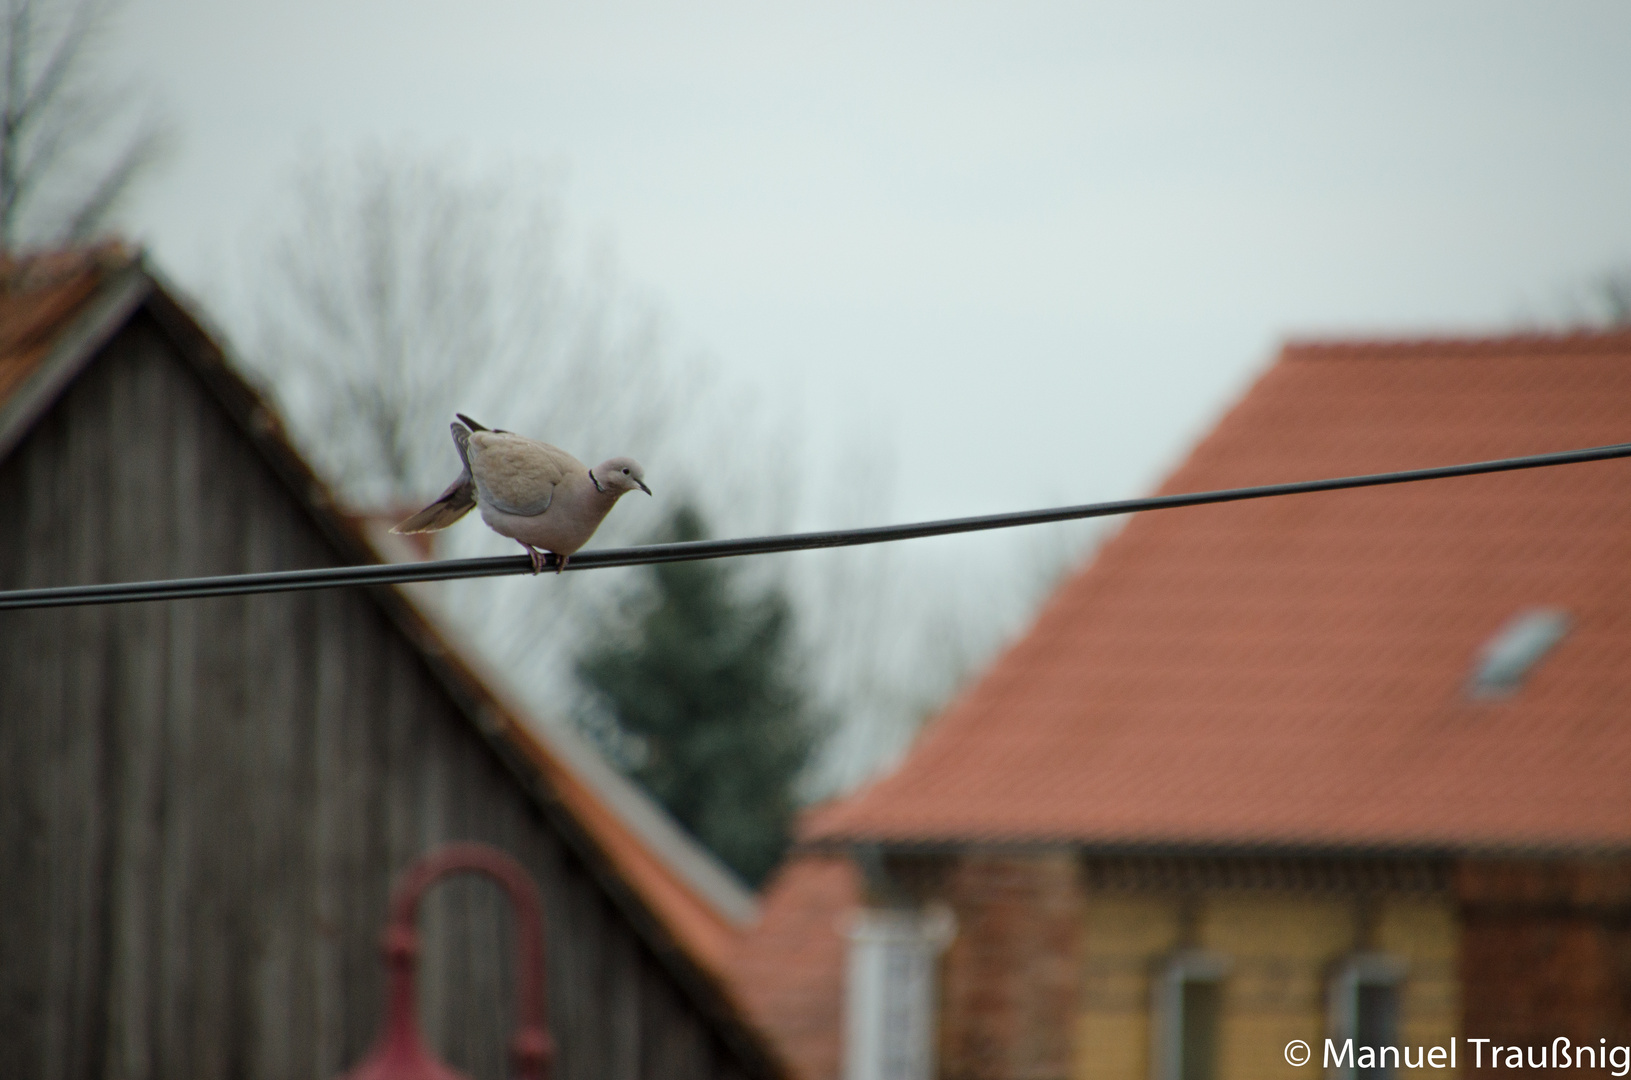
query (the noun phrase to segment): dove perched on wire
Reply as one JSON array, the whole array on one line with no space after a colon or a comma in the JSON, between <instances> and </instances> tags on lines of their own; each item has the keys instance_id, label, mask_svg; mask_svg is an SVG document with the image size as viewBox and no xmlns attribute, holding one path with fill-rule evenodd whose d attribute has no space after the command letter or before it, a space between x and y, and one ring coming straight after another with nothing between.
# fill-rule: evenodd
<instances>
[{"instance_id":1,"label":"dove perched on wire","mask_svg":"<svg viewBox=\"0 0 1631 1080\"><path fill-rule=\"evenodd\" d=\"M390 530L401 535L445 530L478 505L484 522L498 534L514 539L528 551L535 575L545 569L545 552L554 553L556 573L564 571L571 555L586 543L621 496L636 489L650 495L641 466L629 457L615 457L590 468L560 448L501 430L490 430L460 413L450 428L464 468L461 475L436 501Z\"/></svg>"}]
</instances>

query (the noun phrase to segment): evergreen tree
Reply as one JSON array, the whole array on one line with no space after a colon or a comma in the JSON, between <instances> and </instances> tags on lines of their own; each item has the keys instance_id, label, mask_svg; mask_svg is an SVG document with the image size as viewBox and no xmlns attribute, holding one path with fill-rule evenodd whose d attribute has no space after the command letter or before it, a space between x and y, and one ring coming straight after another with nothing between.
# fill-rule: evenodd
<instances>
[{"instance_id":1,"label":"evergreen tree","mask_svg":"<svg viewBox=\"0 0 1631 1080\"><path fill-rule=\"evenodd\" d=\"M578 662L579 677L598 694L621 730L637 747L628 770L683 825L748 882L756 886L777 863L788 843L795 808L794 785L812 746L804 694L795 680L790 661L791 608L784 594L774 588L750 598L739 597L728 563L706 561L650 566L650 585L626 634L608 634ZM705 520L693 506L683 506L669 519L661 540L686 541L706 538Z\"/></svg>"}]
</instances>

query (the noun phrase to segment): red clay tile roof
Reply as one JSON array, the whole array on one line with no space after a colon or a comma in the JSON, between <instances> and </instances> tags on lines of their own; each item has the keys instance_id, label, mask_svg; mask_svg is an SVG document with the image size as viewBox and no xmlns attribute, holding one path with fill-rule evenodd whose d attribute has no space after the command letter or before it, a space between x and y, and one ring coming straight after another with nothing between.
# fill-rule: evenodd
<instances>
[{"instance_id":1,"label":"red clay tile roof","mask_svg":"<svg viewBox=\"0 0 1631 1080\"><path fill-rule=\"evenodd\" d=\"M740 939L730 974L738 996L761 1029L770 1034L800 1080L836 1080L840 1073L843 988L847 951L843 923L861 903L861 877L848 855L808 852L791 857L765 887L759 922Z\"/></svg>"},{"instance_id":2,"label":"red clay tile roof","mask_svg":"<svg viewBox=\"0 0 1631 1080\"><path fill-rule=\"evenodd\" d=\"M1031 631L929 729L897 772L810 820L807 840L916 842L1033 841L1123 845L1380 847L1631 847L1631 461L1614 462L1153 513L1137 517L1050 601ZM1631 441L1631 333L1290 347L1161 489L1176 492L1426 466ZM1574 627L1507 700L1470 701L1464 689L1478 649L1516 612L1535 605L1567 608Z\"/></svg>"},{"instance_id":3,"label":"red clay tile roof","mask_svg":"<svg viewBox=\"0 0 1631 1080\"><path fill-rule=\"evenodd\" d=\"M505 736L522 751L549 784L549 788L598 844L602 851L688 953L717 979L725 981L741 930L686 882L670 863L655 852L576 770L535 734L534 729L511 714L506 717Z\"/></svg>"},{"instance_id":4,"label":"red clay tile roof","mask_svg":"<svg viewBox=\"0 0 1631 1080\"><path fill-rule=\"evenodd\" d=\"M52 253L26 258L0 256L0 403L7 399L16 387L39 365L71 318L91 300L109 270L131 263L131 253L116 244L98 248Z\"/></svg>"}]
</instances>

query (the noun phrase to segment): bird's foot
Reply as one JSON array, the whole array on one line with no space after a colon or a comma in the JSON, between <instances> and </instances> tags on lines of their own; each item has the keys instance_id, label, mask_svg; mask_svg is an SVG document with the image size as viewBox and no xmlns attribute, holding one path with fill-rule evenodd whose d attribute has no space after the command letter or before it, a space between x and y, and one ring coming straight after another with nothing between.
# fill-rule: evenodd
<instances>
[{"instance_id":1,"label":"bird's foot","mask_svg":"<svg viewBox=\"0 0 1631 1080\"><path fill-rule=\"evenodd\" d=\"M528 544L522 543L531 560L533 576L541 573L545 567L547 553Z\"/></svg>"},{"instance_id":2,"label":"bird's foot","mask_svg":"<svg viewBox=\"0 0 1631 1080\"><path fill-rule=\"evenodd\" d=\"M568 555L563 555L555 553L556 562L555 569L557 574L563 573L570 556Z\"/></svg>"}]
</instances>

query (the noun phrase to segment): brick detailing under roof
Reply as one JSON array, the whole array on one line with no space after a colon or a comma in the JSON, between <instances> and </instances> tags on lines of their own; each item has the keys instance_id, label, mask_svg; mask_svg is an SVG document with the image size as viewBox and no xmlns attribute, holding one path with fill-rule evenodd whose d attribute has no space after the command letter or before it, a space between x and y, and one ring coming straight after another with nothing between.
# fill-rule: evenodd
<instances>
[{"instance_id":1,"label":"brick detailing under roof","mask_svg":"<svg viewBox=\"0 0 1631 1080\"><path fill-rule=\"evenodd\" d=\"M1056 842L1142 847L1396 848L1631 847L1631 462L1613 462L1152 513L1136 518L1054 596L1030 631L926 731L901 768L856 796L810 817L806 840L915 843ZM1290 347L1161 489L1178 492L1446 464L1631 441L1631 333ZM1573 627L1510 699L1471 701L1464 689L1479 649L1515 612L1538 605L1566 609Z\"/></svg>"}]
</instances>

